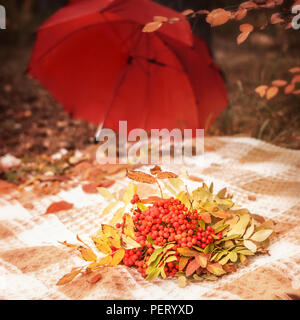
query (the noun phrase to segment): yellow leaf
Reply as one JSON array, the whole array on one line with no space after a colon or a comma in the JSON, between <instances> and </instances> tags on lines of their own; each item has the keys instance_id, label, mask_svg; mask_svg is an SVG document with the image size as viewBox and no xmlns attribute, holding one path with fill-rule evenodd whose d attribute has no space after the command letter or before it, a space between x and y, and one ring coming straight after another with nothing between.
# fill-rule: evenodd
<instances>
[{"instance_id":1,"label":"yellow leaf","mask_svg":"<svg viewBox=\"0 0 300 320\"><path fill-rule=\"evenodd\" d=\"M104 209L101 214L101 216L104 216L108 214L115 208L118 203L117 201L113 202L112 202L107 205Z\"/></svg>"},{"instance_id":2,"label":"yellow leaf","mask_svg":"<svg viewBox=\"0 0 300 320\"><path fill-rule=\"evenodd\" d=\"M112 251L110 247L111 246L110 241L107 237L103 236L99 237L93 236L92 239L94 242L96 246L99 251L105 254L111 254L112 252Z\"/></svg>"},{"instance_id":3,"label":"yellow leaf","mask_svg":"<svg viewBox=\"0 0 300 320\"><path fill-rule=\"evenodd\" d=\"M135 234L134 230L135 228L134 223L131 216L129 214L125 214L125 218L124 231L125 235L126 235L134 240L135 240Z\"/></svg>"},{"instance_id":4,"label":"yellow leaf","mask_svg":"<svg viewBox=\"0 0 300 320\"><path fill-rule=\"evenodd\" d=\"M250 215L248 214L243 214L245 215L241 215L239 221L234 225L232 227L227 234L227 236L236 235L234 234L238 235L243 236L250 220ZM229 221L228 222L229 224Z\"/></svg>"},{"instance_id":5,"label":"yellow leaf","mask_svg":"<svg viewBox=\"0 0 300 320\"><path fill-rule=\"evenodd\" d=\"M128 186L124 194L123 198L123 202L127 205L129 204L133 197L137 192L137 185L133 182L131 181Z\"/></svg>"},{"instance_id":6,"label":"yellow leaf","mask_svg":"<svg viewBox=\"0 0 300 320\"><path fill-rule=\"evenodd\" d=\"M123 207L124 208L119 208L115 213L113 217L110 221L109 223L112 225L114 225L122 220L122 219L124 212L125 208Z\"/></svg>"},{"instance_id":7,"label":"yellow leaf","mask_svg":"<svg viewBox=\"0 0 300 320\"><path fill-rule=\"evenodd\" d=\"M212 273L218 276L222 275L226 273L223 269L222 265L218 263L211 264L211 263L207 265L207 270Z\"/></svg>"},{"instance_id":8,"label":"yellow leaf","mask_svg":"<svg viewBox=\"0 0 300 320\"><path fill-rule=\"evenodd\" d=\"M97 260L97 256L95 254L92 250L93 249L83 247L79 247L79 249L81 253L82 258L87 261L93 261Z\"/></svg>"},{"instance_id":9,"label":"yellow leaf","mask_svg":"<svg viewBox=\"0 0 300 320\"><path fill-rule=\"evenodd\" d=\"M121 248L122 249L117 250L114 254L112 258L112 260L110 264L112 266L118 265L122 260L125 254L125 249Z\"/></svg>"},{"instance_id":10,"label":"yellow leaf","mask_svg":"<svg viewBox=\"0 0 300 320\"><path fill-rule=\"evenodd\" d=\"M102 232L103 232L105 236L109 237L111 239L109 239L112 246L113 246L116 248L120 248L121 246L121 236L119 230L109 225L102 225Z\"/></svg>"},{"instance_id":11,"label":"yellow leaf","mask_svg":"<svg viewBox=\"0 0 300 320\"><path fill-rule=\"evenodd\" d=\"M97 190L99 194L103 197L108 200L110 200L114 199L114 195L105 188L103 187L97 187Z\"/></svg>"},{"instance_id":12,"label":"yellow leaf","mask_svg":"<svg viewBox=\"0 0 300 320\"><path fill-rule=\"evenodd\" d=\"M109 256L106 256L102 258L98 261L98 265L101 266L106 265L110 265L113 259L111 255L107 255Z\"/></svg>"},{"instance_id":13,"label":"yellow leaf","mask_svg":"<svg viewBox=\"0 0 300 320\"><path fill-rule=\"evenodd\" d=\"M122 234L122 240L123 246L127 249L139 248L141 247L140 244L131 238L126 236L127 235Z\"/></svg>"},{"instance_id":14,"label":"yellow leaf","mask_svg":"<svg viewBox=\"0 0 300 320\"><path fill-rule=\"evenodd\" d=\"M273 230L269 229L263 229L265 230L260 230L253 234L251 238L250 239L254 241L261 242L267 239L273 232Z\"/></svg>"}]
</instances>

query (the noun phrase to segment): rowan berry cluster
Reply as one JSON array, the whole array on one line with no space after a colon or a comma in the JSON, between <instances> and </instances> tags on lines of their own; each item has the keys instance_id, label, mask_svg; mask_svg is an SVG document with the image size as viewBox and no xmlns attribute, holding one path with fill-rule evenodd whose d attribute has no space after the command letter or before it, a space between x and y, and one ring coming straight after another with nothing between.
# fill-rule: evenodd
<instances>
[{"instance_id":1,"label":"rowan berry cluster","mask_svg":"<svg viewBox=\"0 0 300 320\"><path fill-rule=\"evenodd\" d=\"M132 249L127 251L123 260L125 265L138 267L138 270L144 277L147 266L147 262L154 249L152 245L163 246L167 243L174 242L173 250L176 252L177 261L181 258L176 250L180 248L197 246L203 249L211 243L222 238L222 232L215 234L214 230L211 226L207 226L205 231L199 224L200 217L197 210L190 211L180 200L172 198L159 200L150 207L143 211L138 208L133 211L133 221L135 225L135 230L136 240L141 246L141 250ZM166 276L174 276L178 269L178 264L176 261L166 264L165 269ZM140 200L136 194L130 203L135 203ZM122 228L123 223L116 226ZM148 241L150 236L152 241Z\"/></svg>"}]
</instances>

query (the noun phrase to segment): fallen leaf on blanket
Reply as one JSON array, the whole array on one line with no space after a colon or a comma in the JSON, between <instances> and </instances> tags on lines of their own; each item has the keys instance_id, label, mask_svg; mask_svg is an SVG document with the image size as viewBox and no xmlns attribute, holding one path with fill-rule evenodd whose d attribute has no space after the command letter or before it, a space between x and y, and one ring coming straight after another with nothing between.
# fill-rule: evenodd
<instances>
[{"instance_id":1,"label":"fallen leaf on blanket","mask_svg":"<svg viewBox=\"0 0 300 320\"><path fill-rule=\"evenodd\" d=\"M7 182L3 180L0 180L0 194L8 194L12 192L14 190L16 190L16 186L13 184Z\"/></svg>"},{"instance_id":2,"label":"fallen leaf on blanket","mask_svg":"<svg viewBox=\"0 0 300 320\"><path fill-rule=\"evenodd\" d=\"M199 182L203 182L204 181L203 178L192 175L188 176L189 180Z\"/></svg>"},{"instance_id":3,"label":"fallen leaf on blanket","mask_svg":"<svg viewBox=\"0 0 300 320\"><path fill-rule=\"evenodd\" d=\"M80 273L83 268L83 267L79 269L78 268L74 268L71 272L63 276L56 284L57 286L64 285L70 282Z\"/></svg>"},{"instance_id":4,"label":"fallen leaf on blanket","mask_svg":"<svg viewBox=\"0 0 300 320\"><path fill-rule=\"evenodd\" d=\"M47 209L45 213L46 214L48 214L57 213L57 212L69 210L73 208L73 204L65 201L58 201L60 202L55 202L50 205Z\"/></svg>"},{"instance_id":5,"label":"fallen leaf on blanket","mask_svg":"<svg viewBox=\"0 0 300 320\"><path fill-rule=\"evenodd\" d=\"M94 275L87 280L89 283L94 284L98 282L98 281L102 279L102 277L103 277L101 273L98 273Z\"/></svg>"},{"instance_id":6,"label":"fallen leaf on blanket","mask_svg":"<svg viewBox=\"0 0 300 320\"><path fill-rule=\"evenodd\" d=\"M257 200L256 199L256 197L251 195L248 195L248 200L253 201Z\"/></svg>"},{"instance_id":7,"label":"fallen leaf on blanket","mask_svg":"<svg viewBox=\"0 0 300 320\"><path fill-rule=\"evenodd\" d=\"M82 190L87 193L96 193L98 192L97 189L99 187L107 188L111 186L115 183L115 180L104 180L99 183L95 182L94 182L87 184L86 184L82 186Z\"/></svg>"}]
</instances>

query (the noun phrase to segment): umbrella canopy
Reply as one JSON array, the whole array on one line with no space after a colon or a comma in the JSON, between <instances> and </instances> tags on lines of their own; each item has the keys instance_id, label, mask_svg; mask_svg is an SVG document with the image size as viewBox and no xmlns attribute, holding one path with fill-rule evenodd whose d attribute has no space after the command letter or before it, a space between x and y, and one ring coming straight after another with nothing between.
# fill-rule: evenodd
<instances>
[{"instance_id":1,"label":"umbrella canopy","mask_svg":"<svg viewBox=\"0 0 300 320\"><path fill-rule=\"evenodd\" d=\"M127 120L127 129L140 128L146 129L203 128L209 118L212 122L227 105L227 96L225 87L218 68L210 57L206 44L201 40L193 36L188 23L181 14L148 0L84 0L72 2L52 16L38 31L36 43L29 66L29 73L41 82L63 106L69 114L74 117L97 123L103 123L104 127L118 130L119 120ZM153 20L153 16L163 16L169 18L179 17L182 21L171 24L166 23L158 30L152 33L145 33L141 31L145 24Z\"/></svg>"}]
</instances>

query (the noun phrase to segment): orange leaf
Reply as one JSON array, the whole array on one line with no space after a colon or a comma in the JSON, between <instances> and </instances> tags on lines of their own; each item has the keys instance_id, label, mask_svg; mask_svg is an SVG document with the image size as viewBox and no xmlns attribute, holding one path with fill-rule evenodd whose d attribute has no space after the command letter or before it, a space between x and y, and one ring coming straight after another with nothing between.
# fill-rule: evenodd
<instances>
[{"instance_id":1,"label":"orange leaf","mask_svg":"<svg viewBox=\"0 0 300 320\"><path fill-rule=\"evenodd\" d=\"M248 37L250 33L248 32L242 32L237 38L237 44L239 45L245 41Z\"/></svg>"},{"instance_id":2,"label":"orange leaf","mask_svg":"<svg viewBox=\"0 0 300 320\"><path fill-rule=\"evenodd\" d=\"M224 265L223 266L223 270L224 268L225 272L230 273L236 272L236 270L237 270L235 265L232 263L228 263Z\"/></svg>"},{"instance_id":3,"label":"orange leaf","mask_svg":"<svg viewBox=\"0 0 300 320\"><path fill-rule=\"evenodd\" d=\"M236 12L235 11L234 18L238 21L242 20L247 14L247 10L243 8L239 8Z\"/></svg>"},{"instance_id":4,"label":"orange leaf","mask_svg":"<svg viewBox=\"0 0 300 320\"><path fill-rule=\"evenodd\" d=\"M162 171L160 166L155 165L154 167L150 169L150 171L152 175L156 175L157 173Z\"/></svg>"},{"instance_id":5,"label":"orange leaf","mask_svg":"<svg viewBox=\"0 0 300 320\"><path fill-rule=\"evenodd\" d=\"M203 213L202 212L199 216L201 220L202 219L205 223L211 223L211 215L207 212Z\"/></svg>"},{"instance_id":6,"label":"orange leaf","mask_svg":"<svg viewBox=\"0 0 300 320\"><path fill-rule=\"evenodd\" d=\"M102 274L100 273L98 273L94 275L86 281L90 282L88 283L94 284L98 282L98 281L102 279Z\"/></svg>"},{"instance_id":7,"label":"orange leaf","mask_svg":"<svg viewBox=\"0 0 300 320\"><path fill-rule=\"evenodd\" d=\"M284 21L281 17L280 13L276 13L272 14L272 15L270 20L271 24L276 24L283 23Z\"/></svg>"},{"instance_id":8,"label":"orange leaf","mask_svg":"<svg viewBox=\"0 0 300 320\"><path fill-rule=\"evenodd\" d=\"M290 94L294 91L295 87L295 84L290 84L286 86L284 90L285 95L286 94Z\"/></svg>"},{"instance_id":9,"label":"orange leaf","mask_svg":"<svg viewBox=\"0 0 300 320\"><path fill-rule=\"evenodd\" d=\"M287 81L283 80L274 80L273 82L272 80L272 85L278 87L283 87L287 85Z\"/></svg>"},{"instance_id":10,"label":"orange leaf","mask_svg":"<svg viewBox=\"0 0 300 320\"><path fill-rule=\"evenodd\" d=\"M292 67L294 68L290 68L289 71L291 73L300 73L300 67Z\"/></svg>"},{"instance_id":11,"label":"orange leaf","mask_svg":"<svg viewBox=\"0 0 300 320\"><path fill-rule=\"evenodd\" d=\"M277 94L279 90L278 87L273 86L271 87L267 90L266 95L267 100L269 100L275 97Z\"/></svg>"},{"instance_id":12,"label":"orange leaf","mask_svg":"<svg viewBox=\"0 0 300 320\"><path fill-rule=\"evenodd\" d=\"M287 94L288 94L292 93L295 89L295 85L292 83L288 85L284 88L284 93Z\"/></svg>"},{"instance_id":13,"label":"orange leaf","mask_svg":"<svg viewBox=\"0 0 300 320\"><path fill-rule=\"evenodd\" d=\"M66 284L70 282L80 273L83 268L83 267L79 269L76 269L78 268L72 270L71 272L63 276L56 284L57 286Z\"/></svg>"},{"instance_id":14,"label":"orange leaf","mask_svg":"<svg viewBox=\"0 0 300 320\"><path fill-rule=\"evenodd\" d=\"M152 176L146 173L138 171L129 171L128 169L126 176L127 174L127 177L133 180L140 182L151 184L156 183L156 179Z\"/></svg>"},{"instance_id":15,"label":"orange leaf","mask_svg":"<svg viewBox=\"0 0 300 320\"><path fill-rule=\"evenodd\" d=\"M194 13L194 10L190 9L187 9L183 11L182 14L182 15L186 16Z\"/></svg>"},{"instance_id":16,"label":"orange leaf","mask_svg":"<svg viewBox=\"0 0 300 320\"><path fill-rule=\"evenodd\" d=\"M300 89L296 90L292 92L295 96L296 95L300 94Z\"/></svg>"},{"instance_id":17,"label":"orange leaf","mask_svg":"<svg viewBox=\"0 0 300 320\"><path fill-rule=\"evenodd\" d=\"M300 74L298 74L294 76L291 82L292 84L299 83L300 81Z\"/></svg>"},{"instance_id":18,"label":"orange leaf","mask_svg":"<svg viewBox=\"0 0 300 320\"><path fill-rule=\"evenodd\" d=\"M205 181L201 178L196 176L190 175L192 176L188 176L189 180L198 182L202 182Z\"/></svg>"},{"instance_id":19,"label":"orange leaf","mask_svg":"<svg viewBox=\"0 0 300 320\"><path fill-rule=\"evenodd\" d=\"M249 24L241 24L239 28L241 32L249 33L253 31L254 28L253 25Z\"/></svg>"},{"instance_id":20,"label":"orange leaf","mask_svg":"<svg viewBox=\"0 0 300 320\"><path fill-rule=\"evenodd\" d=\"M231 20L231 12L225 10L221 8L219 8L212 11L207 15L206 20L211 26L212 27L219 26L224 24L229 21L230 18Z\"/></svg>"},{"instance_id":21,"label":"orange leaf","mask_svg":"<svg viewBox=\"0 0 300 320\"><path fill-rule=\"evenodd\" d=\"M201 10L197 11L197 13L198 15L202 15L206 14L206 15L210 13L210 11L206 10Z\"/></svg>"},{"instance_id":22,"label":"orange leaf","mask_svg":"<svg viewBox=\"0 0 300 320\"><path fill-rule=\"evenodd\" d=\"M58 201L60 202L55 202L50 205L47 209L46 213L44 214L58 213L56 212L62 211L69 210L73 208L73 204L69 203L65 201Z\"/></svg>"},{"instance_id":23,"label":"orange leaf","mask_svg":"<svg viewBox=\"0 0 300 320\"><path fill-rule=\"evenodd\" d=\"M256 93L260 95L260 96L262 99L265 95L268 88L268 86L266 85L260 85L262 86L258 86L255 90Z\"/></svg>"},{"instance_id":24,"label":"orange leaf","mask_svg":"<svg viewBox=\"0 0 300 320\"><path fill-rule=\"evenodd\" d=\"M174 173L170 172L158 172L157 174L157 178L160 179L176 178L178 177L178 175Z\"/></svg>"},{"instance_id":25,"label":"orange leaf","mask_svg":"<svg viewBox=\"0 0 300 320\"><path fill-rule=\"evenodd\" d=\"M186 269L186 276L189 276L193 274L200 266L200 265L199 261L196 258L189 262L189 263Z\"/></svg>"},{"instance_id":26,"label":"orange leaf","mask_svg":"<svg viewBox=\"0 0 300 320\"><path fill-rule=\"evenodd\" d=\"M153 19L154 22L167 22L168 20L168 18L163 16L154 16Z\"/></svg>"},{"instance_id":27,"label":"orange leaf","mask_svg":"<svg viewBox=\"0 0 300 320\"><path fill-rule=\"evenodd\" d=\"M180 256L179 265L179 269L177 270L182 271L184 269L188 262L190 258L188 257L186 257L182 256L181 258Z\"/></svg>"},{"instance_id":28,"label":"orange leaf","mask_svg":"<svg viewBox=\"0 0 300 320\"><path fill-rule=\"evenodd\" d=\"M248 1L241 3L239 7L240 8L247 9L251 9L258 8L258 5L255 3L251 1Z\"/></svg>"},{"instance_id":29,"label":"orange leaf","mask_svg":"<svg viewBox=\"0 0 300 320\"><path fill-rule=\"evenodd\" d=\"M142 30L142 32L153 32L157 30L161 27L163 23L160 21L152 21L154 22L147 23Z\"/></svg>"},{"instance_id":30,"label":"orange leaf","mask_svg":"<svg viewBox=\"0 0 300 320\"><path fill-rule=\"evenodd\" d=\"M82 186L82 190L87 193L95 193L99 192L97 190L98 187L102 187L107 188L111 186L115 183L115 180L104 180L99 183L94 182L87 184L86 184Z\"/></svg>"},{"instance_id":31,"label":"orange leaf","mask_svg":"<svg viewBox=\"0 0 300 320\"><path fill-rule=\"evenodd\" d=\"M212 215L217 218L226 219L231 217L232 215L230 213L223 210L222 210L215 212L211 212Z\"/></svg>"}]
</instances>

